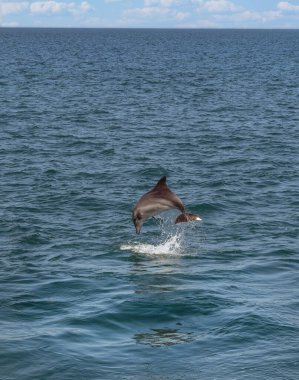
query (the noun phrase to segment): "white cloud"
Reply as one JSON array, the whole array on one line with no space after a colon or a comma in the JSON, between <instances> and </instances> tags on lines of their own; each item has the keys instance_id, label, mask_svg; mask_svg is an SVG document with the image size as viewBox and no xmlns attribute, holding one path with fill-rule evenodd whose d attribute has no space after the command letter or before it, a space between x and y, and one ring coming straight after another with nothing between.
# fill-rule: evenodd
<instances>
[{"instance_id":1,"label":"white cloud","mask_svg":"<svg viewBox=\"0 0 299 380\"><path fill-rule=\"evenodd\" d=\"M226 26L229 22L232 26L239 25L249 25L253 23L259 23L266 24L278 19L282 17L282 13L281 10L269 10L259 11L247 9L245 7L228 0L192 0L193 3L198 5L198 10L201 15L204 11L208 12L212 15L205 18L208 20L213 20L217 22L217 26Z\"/></svg>"},{"instance_id":2,"label":"white cloud","mask_svg":"<svg viewBox=\"0 0 299 380\"><path fill-rule=\"evenodd\" d=\"M33 14L47 13L51 13L56 14L64 11L76 16L89 11L93 7L86 1L82 1L80 4L72 2L59 2L52 0L39 1L31 2L27 1L15 2L11 2L7 1L3 2L0 1L0 26L16 26L20 24L14 20L8 21L5 20L5 16L22 12L29 11Z\"/></svg>"},{"instance_id":3,"label":"white cloud","mask_svg":"<svg viewBox=\"0 0 299 380\"><path fill-rule=\"evenodd\" d=\"M265 22L279 18L281 15L282 14L278 11L268 11L260 12L250 11L246 11L244 12L239 14L241 20L253 20Z\"/></svg>"},{"instance_id":4,"label":"white cloud","mask_svg":"<svg viewBox=\"0 0 299 380\"><path fill-rule=\"evenodd\" d=\"M29 4L28 2L12 2L14 3L6 2L1 2L0 5L0 15L5 15L13 13L17 13L22 11L28 8Z\"/></svg>"},{"instance_id":5,"label":"white cloud","mask_svg":"<svg viewBox=\"0 0 299 380\"><path fill-rule=\"evenodd\" d=\"M87 1L83 1L79 6L79 11L86 12L87 12L92 9L92 7Z\"/></svg>"},{"instance_id":6,"label":"white cloud","mask_svg":"<svg viewBox=\"0 0 299 380\"><path fill-rule=\"evenodd\" d=\"M181 11L176 5L186 4L186 0L144 0L144 6L139 8L135 8L127 9L123 13L125 17L144 17L148 18L158 16L166 16L170 19L174 19L179 21L188 18L191 14L187 11ZM108 1L113 1L111 0L105 0Z\"/></svg>"},{"instance_id":7,"label":"white cloud","mask_svg":"<svg viewBox=\"0 0 299 380\"><path fill-rule=\"evenodd\" d=\"M125 16L146 16L159 15L168 14L169 12L169 10L165 8L161 7L145 7L141 8L138 8L128 9L124 12Z\"/></svg>"},{"instance_id":8,"label":"white cloud","mask_svg":"<svg viewBox=\"0 0 299 380\"><path fill-rule=\"evenodd\" d=\"M229 12L234 12L238 10L238 8L233 2L226 0L212 0L205 2L202 6L202 8L207 10L207 11L212 13Z\"/></svg>"},{"instance_id":9,"label":"white cloud","mask_svg":"<svg viewBox=\"0 0 299 380\"><path fill-rule=\"evenodd\" d=\"M255 11L245 10L245 11L232 14L228 15L214 15L214 18L220 21L226 21L237 23L249 21L253 21L265 23L278 19L281 17L281 12L277 11L267 11L259 12Z\"/></svg>"},{"instance_id":10,"label":"white cloud","mask_svg":"<svg viewBox=\"0 0 299 380\"><path fill-rule=\"evenodd\" d=\"M188 12L176 12L174 15L174 17L178 20L183 20L189 17L190 15L190 13Z\"/></svg>"},{"instance_id":11,"label":"white cloud","mask_svg":"<svg viewBox=\"0 0 299 380\"><path fill-rule=\"evenodd\" d=\"M28 9L29 5L30 4L26 1L20 2L11 2L5 1L7 2L0 2L0 26L5 27L13 27L18 26L18 23L14 21L5 21L5 16L22 12L27 9Z\"/></svg>"},{"instance_id":12,"label":"white cloud","mask_svg":"<svg viewBox=\"0 0 299 380\"><path fill-rule=\"evenodd\" d=\"M279 2L277 6L278 8L279 9L283 11L299 11L299 5L295 5L291 4L288 2Z\"/></svg>"},{"instance_id":13,"label":"white cloud","mask_svg":"<svg viewBox=\"0 0 299 380\"><path fill-rule=\"evenodd\" d=\"M119 26L128 27L136 25L153 26L192 27L257 27L261 26L288 27L298 27L299 2L295 0L273 2L274 7L255 8L249 1L237 0L139 0L139 7L134 8L138 0L15 0L0 0L0 25L26 25L30 22L38 23L41 15L50 15L55 24L56 15L64 14L64 18L71 26L73 17L76 21L80 18L87 25L86 13L92 9L95 11L90 14L95 25L100 26ZM115 14L109 13L107 20L99 17L101 6L114 10Z\"/></svg>"},{"instance_id":14,"label":"white cloud","mask_svg":"<svg viewBox=\"0 0 299 380\"><path fill-rule=\"evenodd\" d=\"M58 13L64 11L66 11L75 14L89 11L91 9L91 5L88 2L84 1L79 4L74 3L58 2L51 0L47 0L49 1L32 2L30 6L30 11L33 13L48 13L46 12L54 13Z\"/></svg>"},{"instance_id":15,"label":"white cloud","mask_svg":"<svg viewBox=\"0 0 299 380\"><path fill-rule=\"evenodd\" d=\"M173 5L178 2L175 0L144 0L144 3L145 7L148 7L153 5L158 6L165 7L169 7Z\"/></svg>"},{"instance_id":16,"label":"white cloud","mask_svg":"<svg viewBox=\"0 0 299 380\"><path fill-rule=\"evenodd\" d=\"M171 7L170 8L165 2L164 5L156 6L145 6L142 8L136 8L128 9L124 11L124 15L126 18L131 17L137 19L141 17L144 18L162 17L167 17L167 21L172 20L181 21L187 19L191 14L188 12L179 11ZM156 0L149 0L153 2ZM161 3L162 0L158 2ZM169 5L171 5L170 3L169 1Z\"/></svg>"},{"instance_id":17,"label":"white cloud","mask_svg":"<svg viewBox=\"0 0 299 380\"><path fill-rule=\"evenodd\" d=\"M35 2L30 5L30 9L32 13L41 13L50 12L54 13L59 12L65 7L65 3L59 3L55 1L46 1L44 2Z\"/></svg>"}]
</instances>

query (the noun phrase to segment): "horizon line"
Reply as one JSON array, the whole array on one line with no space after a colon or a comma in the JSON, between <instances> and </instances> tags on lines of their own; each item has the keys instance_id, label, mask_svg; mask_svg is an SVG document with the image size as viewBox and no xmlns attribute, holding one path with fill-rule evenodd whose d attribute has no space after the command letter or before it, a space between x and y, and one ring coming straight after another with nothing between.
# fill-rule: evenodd
<instances>
[{"instance_id":1,"label":"horizon line","mask_svg":"<svg viewBox=\"0 0 299 380\"><path fill-rule=\"evenodd\" d=\"M4 26L0 25L0 29L78 29L76 30L83 29L107 29L130 30L245 30L299 30L299 27L293 27L295 28L289 27L113 27L105 26L93 27L88 26L84 27L80 26L81 27L71 26L8 26L10 25Z\"/></svg>"}]
</instances>

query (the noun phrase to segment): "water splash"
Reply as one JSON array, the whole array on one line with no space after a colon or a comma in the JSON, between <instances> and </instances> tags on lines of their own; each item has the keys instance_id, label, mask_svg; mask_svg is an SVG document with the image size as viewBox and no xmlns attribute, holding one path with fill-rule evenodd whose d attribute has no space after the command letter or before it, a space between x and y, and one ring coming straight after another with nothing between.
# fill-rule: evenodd
<instances>
[{"instance_id":1,"label":"water splash","mask_svg":"<svg viewBox=\"0 0 299 380\"><path fill-rule=\"evenodd\" d=\"M175 236L170 236L165 240L159 243L155 244L141 243L137 242L133 242L121 245L120 250L128 250L137 253L153 255L155 254L159 255L163 254L167 255L169 254L176 255L181 254L183 250L182 247L181 235L173 235Z\"/></svg>"},{"instance_id":2,"label":"water splash","mask_svg":"<svg viewBox=\"0 0 299 380\"><path fill-rule=\"evenodd\" d=\"M176 225L174 225L173 218L168 217L163 219L159 218L157 221L159 225L160 229L160 233L159 237L155 241L151 243L137 242L129 242L121 245L120 248L122 250L127 250L136 253L150 255L181 255L186 254L187 250L186 232L187 224L189 228L194 223L187 223Z\"/></svg>"}]
</instances>

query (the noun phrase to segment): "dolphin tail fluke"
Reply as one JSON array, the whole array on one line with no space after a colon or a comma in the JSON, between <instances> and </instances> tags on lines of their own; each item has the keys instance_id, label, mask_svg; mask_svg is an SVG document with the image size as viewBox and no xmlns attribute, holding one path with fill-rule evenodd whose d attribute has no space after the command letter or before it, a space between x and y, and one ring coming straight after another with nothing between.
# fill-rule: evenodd
<instances>
[{"instance_id":1,"label":"dolphin tail fluke","mask_svg":"<svg viewBox=\"0 0 299 380\"><path fill-rule=\"evenodd\" d=\"M175 224L184 222L195 221L200 221L202 220L198 215L189 213L182 213L177 218L176 217Z\"/></svg>"}]
</instances>

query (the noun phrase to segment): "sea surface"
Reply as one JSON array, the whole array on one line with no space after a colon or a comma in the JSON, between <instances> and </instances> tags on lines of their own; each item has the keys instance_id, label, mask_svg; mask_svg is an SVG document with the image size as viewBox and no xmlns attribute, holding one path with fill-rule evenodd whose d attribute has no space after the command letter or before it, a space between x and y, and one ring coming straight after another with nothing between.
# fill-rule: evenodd
<instances>
[{"instance_id":1,"label":"sea surface","mask_svg":"<svg viewBox=\"0 0 299 380\"><path fill-rule=\"evenodd\" d=\"M0 380L7 380L196 380L294 380L299 378L299 30L150 30L2 29L0 34ZM183 201L190 212L199 214L203 221L174 225L175 211L168 212L158 220L147 220L137 236L131 218L131 210L141 195L152 188L163 174L167 176L168 185Z\"/></svg>"}]
</instances>

